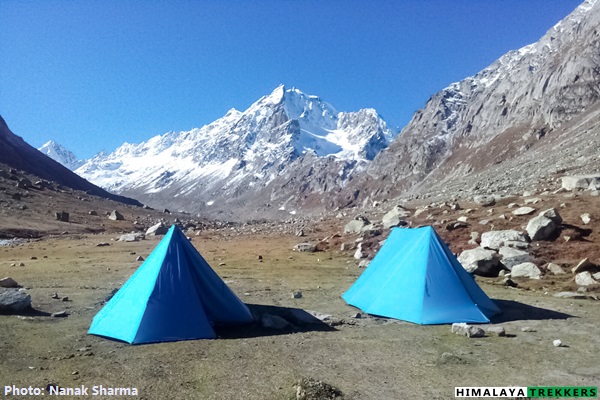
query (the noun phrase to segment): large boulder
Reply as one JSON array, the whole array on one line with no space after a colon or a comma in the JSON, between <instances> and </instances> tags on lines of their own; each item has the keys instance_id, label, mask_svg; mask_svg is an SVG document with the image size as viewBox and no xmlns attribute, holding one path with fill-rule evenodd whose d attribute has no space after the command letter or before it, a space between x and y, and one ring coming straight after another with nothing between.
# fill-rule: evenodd
<instances>
[{"instance_id":1,"label":"large boulder","mask_svg":"<svg viewBox=\"0 0 600 400\"><path fill-rule=\"evenodd\" d=\"M559 213L557 209L553 208L542 211L539 215L550 219L557 225L561 225L563 221L563 220Z\"/></svg>"},{"instance_id":2,"label":"large boulder","mask_svg":"<svg viewBox=\"0 0 600 400\"><path fill-rule=\"evenodd\" d=\"M293 249L294 251L303 252L316 252L317 249L315 244L308 243L306 242L302 242L304 243L299 243L295 245Z\"/></svg>"},{"instance_id":3,"label":"large boulder","mask_svg":"<svg viewBox=\"0 0 600 400\"><path fill-rule=\"evenodd\" d=\"M458 260L467 272L482 276L497 277L499 273L503 268L499 261L499 260L495 251L483 249L483 248L478 247L473 249L463 251L459 256Z\"/></svg>"},{"instance_id":4,"label":"large boulder","mask_svg":"<svg viewBox=\"0 0 600 400\"><path fill-rule=\"evenodd\" d=\"M527 262L515 265L511 268L511 278L520 277L526 277L532 279L540 279L541 275L542 275L541 271L534 263L530 262Z\"/></svg>"},{"instance_id":5,"label":"large boulder","mask_svg":"<svg viewBox=\"0 0 600 400\"><path fill-rule=\"evenodd\" d=\"M164 235L168 232L169 228L166 225L161 222L160 222L147 229L145 235L148 236Z\"/></svg>"},{"instance_id":6,"label":"large boulder","mask_svg":"<svg viewBox=\"0 0 600 400\"><path fill-rule=\"evenodd\" d=\"M551 219L540 215L533 218L529 221L527 225L526 230L531 240L546 240L551 238L555 233L557 229L557 224Z\"/></svg>"},{"instance_id":7,"label":"large boulder","mask_svg":"<svg viewBox=\"0 0 600 400\"><path fill-rule=\"evenodd\" d=\"M600 176L596 175L581 175L579 176L566 176L562 177L562 188L569 190L577 190L596 189L597 186L600 186Z\"/></svg>"},{"instance_id":8,"label":"large boulder","mask_svg":"<svg viewBox=\"0 0 600 400\"><path fill-rule=\"evenodd\" d=\"M489 206L493 206L496 202L494 197L492 196L481 195L479 196L475 196L473 199L474 202L480 205L485 207Z\"/></svg>"},{"instance_id":9,"label":"large boulder","mask_svg":"<svg viewBox=\"0 0 600 400\"><path fill-rule=\"evenodd\" d=\"M388 229L393 227L402 226L406 226L407 222L402 219L410 215L410 212L406 210L400 206L396 206L383 216L382 220L382 224L385 229Z\"/></svg>"},{"instance_id":10,"label":"large boulder","mask_svg":"<svg viewBox=\"0 0 600 400\"><path fill-rule=\"evenodd\" d=\"M123 220L125 219L123 215L119 212L117 210L113 210L109 215L108 218L111 220Z\"/></svg>"},{"instance_id":11,"label":"large boulder","mask_svg":"<svg viewBox=\"0 0 600 400\"><path fill-rule=\"evenodd\" d=\"M25 310L31 307L31 296L24 291L17 289L0 289L0 313L11 313L20 312Z\"/></svg>"},{"instance_id":12,"label":"large boulder","mask_svg":"<svg viewBox=\"0 0 600 400\"><path fill-rule=\"evenodd\" d=\"M145 237L144 233L138 232L131 232L133 233L125 234L120 236L119 241L130 242L134 242L139 241L144 239Z\"/></svg>"},{"instance_id":13,"label":"large boulder","mask_svg":"<svg viewBox=\"0 0 600 400\"><path fill-rule=\"evenodd\" d=\"M484 248L498 250L501 246L520 247L527 247L527 239L524 233L514 230L504 230L500 231L494 231L484 232L481 237L481 241L480 245Z\"/></svg>"},{"instance_id":14,"label":"large boulder","mask_svg":"<svg viewBox=\"0 0 600 400\"><path fill-rule=\"evenodd\" d=\"M533 258L528 252L521 250L509 247L504 246L499 249L499 253L501 257L501 261L504 266L510 270L511 270L514 265L516 265L527 262L532 262Z\"/></svg>"},{"instance_id":15,"label":"large boulder","mask_svg":"<svg viewBox=\"0 0 600 400\"><path fill-rule=\"evenodd\" d=\"M575 280L576 284L580 286L586 286L593 285L598 283L592 276L592 274L588 271L584 271L586 272L581 272L577 274L576 273Z\"/></svg>"},{"instance_id":16,"label":"large boulder","mask_svg":"<svg viewBox=\"0 0 600 400\"><path fill-rule=\"evenodd\" d=\"M360 233L366 226L370 225L370 221L365 217L363 216L357 216L356 218L346 224L344 228L344 233Z\"/></svg>"},{"instance_id":17,"label":"large boulder","mask_svg":"<svg viewBox=\"0 0 600 400\"><path fill-rule=\"evenodd\" d=\"M5 277L7 278L0 279L0 287L7 288L19 288L20 286L15 280L9 277Z\"/></svg>"}]
</instances>

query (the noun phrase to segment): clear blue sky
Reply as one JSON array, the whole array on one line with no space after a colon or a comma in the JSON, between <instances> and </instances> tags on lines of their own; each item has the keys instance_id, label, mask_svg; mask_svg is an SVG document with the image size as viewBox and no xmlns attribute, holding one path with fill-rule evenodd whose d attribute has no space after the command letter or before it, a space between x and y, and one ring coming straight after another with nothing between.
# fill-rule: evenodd
<instances>
[{"instance_id":1,"label":"clear blue sky","mask_svg":"<svg viewBox=\"0 0 600 400\"><path fill-rule=\"evenodd\" d=\"M165 132L187 130L212 122L233 107L243 110L281 83L321 97L342 112L368 107L376 108L391 126L403 126L431 95L453 82L480 71L506 52L537 41L544 33L581 3L573 0L255 0L221 1L213 0L145 1L121 0L78 1L0 0L0 112L13 131L37 148L52 138L85 159L103 149L111 152L125 141L136 143Z\"/></svg>"}]
</instances>

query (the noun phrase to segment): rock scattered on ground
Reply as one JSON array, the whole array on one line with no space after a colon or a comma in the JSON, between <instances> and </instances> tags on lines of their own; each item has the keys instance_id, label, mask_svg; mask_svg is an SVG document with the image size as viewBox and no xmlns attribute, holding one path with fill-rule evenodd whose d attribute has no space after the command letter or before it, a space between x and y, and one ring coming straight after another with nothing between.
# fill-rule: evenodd
<instances>
[{"instance_id":1,"label":"rock scattered on ground","mask_svg":"<svg viewBox=\"0 0 600 400\"><path fill-rule=\"evenodd\" d=\"M478 327L464 323L453 323L451 327L451 332L459 335L463 335L470 338L485 337L485 331Z\"/></svg>"},{"instance_id":2,"label":"rock scattered on ground","mask_svg":"<svg viewBox=\"0 0 600 400\"><path fill-rule=\"evenodd\" d=\"M8 288L6 289L0 289L0 313L14 313L21 312L31 307L31 296L24 291L12 288Z\"/></svg>"},{"instance_id":3,"label":"rock scattered on ground","mask_svg":"<svg viewBox=\"0 0 600 400\"><path fill-rule=\"evenodd\" d=\"M19 288L20 286L15 280L9 277L5 277L7 278L0 279L0 287L7 288Z\"/></svg>"}]
</instances>

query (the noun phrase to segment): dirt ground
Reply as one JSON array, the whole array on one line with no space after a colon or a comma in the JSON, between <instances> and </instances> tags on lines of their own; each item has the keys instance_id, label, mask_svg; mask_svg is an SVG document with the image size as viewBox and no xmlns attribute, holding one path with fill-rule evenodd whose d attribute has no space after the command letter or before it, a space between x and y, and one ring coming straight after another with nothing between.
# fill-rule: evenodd
<instances>
[{"instance_id":1,"label":"dirt ground","mask_svg":"<svg viewBox=\"0 0 600 400\"><path fill-rule=\"evenodd\" d=\"M28 315L0 315L0 385L45 387L50 383L65 387L102 385L106 387L135 387L143 399L296 399L295 382L303 378L314 378L334 386L343 392L346 399L452 399L455 386L597 386L600 382L600 334L600 302L591 299L579 300L556 298L550 284L543 280L526 290L493 284L496 279L478 280L486 293L505 311L493 324L505 327L508 336L470 339L452 334L448 325L424 326L368 316L352 318L359 310L345 304L340 297L361 273L355 260L334 245L324 252L300 253L291 250L296 243L323 235L315 231L309 239L275 232L235 234L225 229L204 231L191 240L211 265L253 312L286 315L292 309L312 310L333 315L334 324L302 324L280 331L251 326L219 331L220 339L133 346L86 334L91 321L113 289L119 288L141 263L134 261L138 255L146 257L161 238L156 238L130 243L114 241L115 235L101 234L62 235L0 248L0 276L10 276L29 290L35 312ZM48 314L64 310L70 314L65 318L53 318ZM566 347L553 347L554 339L560 339ZM296 299L291 294L300 290L303 297ZM111 246L97 247L98 242L108 242ZM534 332L522 332L525 327L531 327ZM51 298L57 292L60 299Z\"/></svg>"}]
</instances>

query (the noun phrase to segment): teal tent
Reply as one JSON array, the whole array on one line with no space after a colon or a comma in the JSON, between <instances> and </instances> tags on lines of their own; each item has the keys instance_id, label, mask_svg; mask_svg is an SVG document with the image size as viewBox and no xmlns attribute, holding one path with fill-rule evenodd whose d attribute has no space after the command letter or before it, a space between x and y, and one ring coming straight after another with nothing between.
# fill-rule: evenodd
<instances>
[{"instance_id":1,"label":"teal tent","mask_svg":"<svg viewBox=\"0 0 600 400\"><path fill-rule=\"evenodd\" d=\"M196 339L215 338L216 334L212 327L216 324L237 324L253 322L253 318L248 308L228 287L212 269L177 226L173 226L144 262L121 288L94 317L88 333L120 340L134 344Z\"/></svg>"},{"instance_id":2,"label":"teal tent","mask_svg":"<svg viewBox=\"0 0 600 400\"><path fill-rule=\"evenodd\" d=\"M394 228L382 247L364 272L342 297L349 304L370 314L403 320L419 324L442 324L459 322L482 323L490 322L489 318L502 312L476 283L474 279L461 265L431 226L412 229Z\"/></svg>"}]
</instances>

